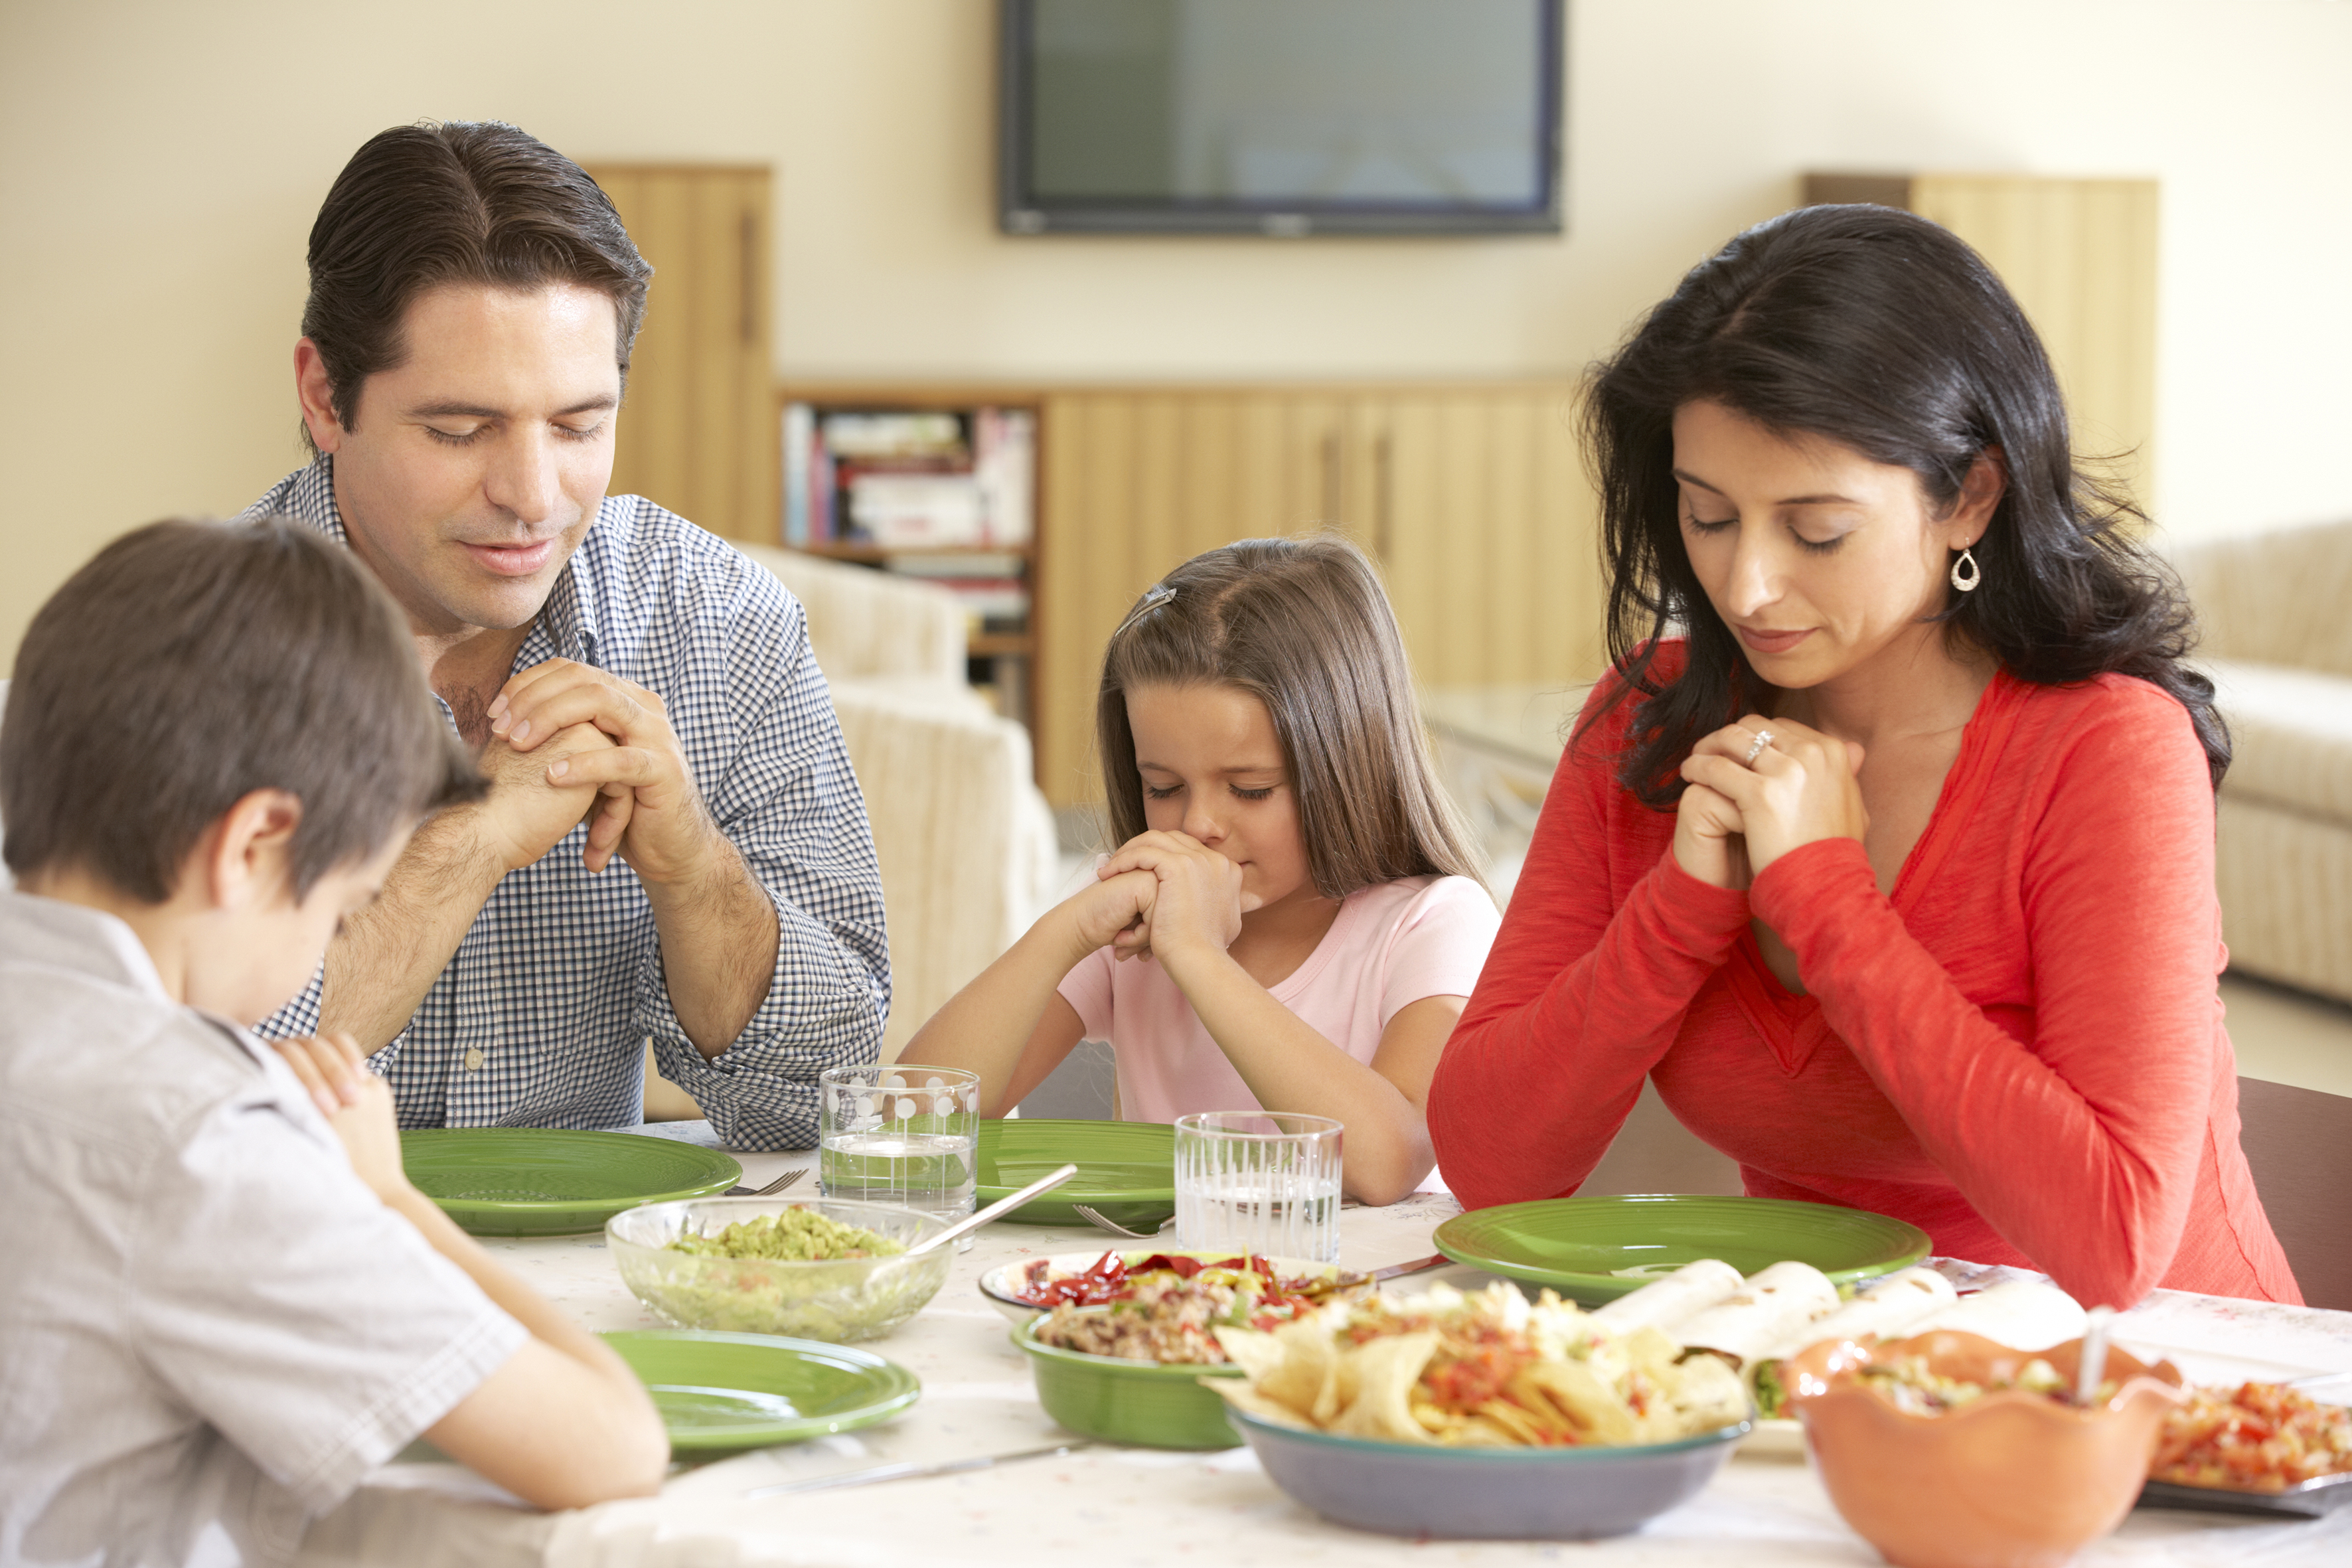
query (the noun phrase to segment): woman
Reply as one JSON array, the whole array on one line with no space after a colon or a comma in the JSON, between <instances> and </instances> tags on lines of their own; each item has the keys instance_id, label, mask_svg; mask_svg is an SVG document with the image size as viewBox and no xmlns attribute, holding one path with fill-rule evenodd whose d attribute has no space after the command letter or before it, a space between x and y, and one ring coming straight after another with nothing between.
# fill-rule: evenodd
<instances>
[{"instance_id":1,"label":"woman","mask_svg":"<svg viewBox=\"0 0 2352 1568\"><path fill-rule=\"evenodd\" d=\"M2131 1304L2155 1286L2300 1300L2239 1148L2234 1060L2215 990L2223 952L2212 880L2213 793L2229 756L2209 682L2183 666L2191 617L2171 580L2113 525L2137 514L2075 471L2060 391L2033 331L1983 261L1943 228L1889 208L1807 208L1757 226L1695 269L1591 381L1586 428L1603 496L1612 666L1577 724L1493 953L1432 1085L1429 1127L1449 1184L1472 1206L1574 1192L1606 1150L1648 1076L1685 1126L1742 1163L1748 1193L1880 1210L1922 1226L1940 1254L2041 1268L2085 1303Z\"/></svg>"}]
</instances>

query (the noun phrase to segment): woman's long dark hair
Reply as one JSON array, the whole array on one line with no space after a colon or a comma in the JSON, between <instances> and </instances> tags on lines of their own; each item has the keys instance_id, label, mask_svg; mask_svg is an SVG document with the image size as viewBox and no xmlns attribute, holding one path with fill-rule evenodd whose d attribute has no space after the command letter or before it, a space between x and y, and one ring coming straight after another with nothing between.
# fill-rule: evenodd
<instances>
[{"instance_id":1,"label":"woman's long dark hair","mask_svg":"<svg viewBox=\"0 0 2352 1568\"><path fill-rule=\"evenodd\" d=\"M1679 765L1700 737L1731 721L1764 685L1708 601L1684 549L1673 463L1673 416L1683 404L1709 399L1779 432L1820 437L1917 475L1932 510L1948 510L1977 458L1997 447L2004 457L2008 486L1974 552L1983 577L1973 594L1949 590L1940 621L2022 681L2053 686L2119 672L2158 684L2188 709L2218 789L2231 752L2210 680L2180 662L2194 643L2193 613L2171 572L2116 525L2146 520L2130 500L2076 467L2062 394L2040 340L1997 276L1964 242L1929 220L1884 206L1802 207L1748 229L1694 269L1588 380L1583 434L1601 488L1609 647L1618 689L1580 726L1579 737L1616 703L1639 696L1617 778L1646 804L1665 808L1680 795ZM1678 624L1687 634L1687 665L1670 681L1651 673L1661 640Z\"/></svg>"}]
</instances>

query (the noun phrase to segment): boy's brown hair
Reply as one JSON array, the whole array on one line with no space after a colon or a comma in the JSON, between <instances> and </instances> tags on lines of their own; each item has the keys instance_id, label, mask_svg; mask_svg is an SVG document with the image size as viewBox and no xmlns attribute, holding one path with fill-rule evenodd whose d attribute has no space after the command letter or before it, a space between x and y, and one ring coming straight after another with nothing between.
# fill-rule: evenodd
<instances>
[{"instance_id":1,"label":"boy's brown hair","mask_svg":"<svg viewBox=\"0 0 2352 1568\"><path fill-rule=\"evenodd\" d=\"M1341 538L1245 540L1194 557L1171 572L1138 601L1107 647L1097 704L1097 737L1113 845L1146 831L1144 800L1125 695L1141 686L1225 685L1257 696L1270 714L1294 793L1309 873L1319 895L1338 900L1364 888L1416 875L1457 875L1484 882L1467 831L1435 778L1401 634L1374 568L1360 550Z\"/></svg>"},{"instance_id":2,"label":"boy's brown hair","mask_svg":"<svg viewBox=\"0 0 2352 1568\"><path fill-rule=\"evenodd\" d=\"M202 835L239 799L257 789L283 788L302 803L288 852L298 902L327 870L373 855L406 820L484 793L485 782L431 701L402 611L348 551L288 518L237 524L167 521L140 528L110 544L66 582L37 615L20 648L0 728L0 810L6 866L20 879L41 869L79 868L149 903L167 901Z\"/></svg>"}]
</instances>

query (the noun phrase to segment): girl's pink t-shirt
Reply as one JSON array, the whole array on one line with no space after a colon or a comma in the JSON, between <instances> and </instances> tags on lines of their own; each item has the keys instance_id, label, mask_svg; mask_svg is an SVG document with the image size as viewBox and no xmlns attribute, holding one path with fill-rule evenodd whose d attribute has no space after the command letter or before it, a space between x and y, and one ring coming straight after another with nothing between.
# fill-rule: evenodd
<instances>
[{"instance_id":1,"label":"girl's pink t-shirt","mask_svg":"<svg viewBox=\"0 0 2352 1568\"><path fill-rule=\"evenodd\" d=\"M1272 996L1352 1058L1370 1064L1387 1024L1404 1005L1431 995L1470 995L1499 925L1499 914L1486 890L1466 878L1423 876L1367 888L1349 896L1322 941L1296 972L1269 989ZM1087 1038L1109 1040L1116 1053L1121 1118L1163 1123L1192 1112L1258 1110L1259 1104L1162 966L1144 959L1119 963L1106 947L1087 956L1060 983L1059 991L1079 1015Z\"/></svg>"}]
</instances>

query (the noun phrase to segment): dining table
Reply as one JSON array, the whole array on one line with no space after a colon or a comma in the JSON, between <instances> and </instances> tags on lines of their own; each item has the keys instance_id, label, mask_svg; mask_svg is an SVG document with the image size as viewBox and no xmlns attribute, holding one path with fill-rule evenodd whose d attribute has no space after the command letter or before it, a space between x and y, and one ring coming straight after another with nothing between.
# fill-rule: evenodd
<instances>
[{"instance_id":1,"label":"dining table","mask_svg":"<svg viewBox=\"0 0 2352 1568\"><path fill-rule=\"evenodd\" d=\"M1331 1524L1283 1494L1245 1447L1192 1453L1087 1443L1045 1416L1007 1322L977 1288L982 1272L1007 1261L1139 1245L1091 1229L999 1221L979 1230L935 1298L916 1317L865 1346L919 1377L921 1398L895 1421L856 1431L674 1464L657 1495L556 1513L539 1512L419 1444L370 1474L349 1500L311 1526L299 1561L306 1568L425 1563L467 1568L542 1563L551 1568L929 1568L963 1563L1018 1568L1228 1564L1874 1564L1880 1555L1842 1521L1803 1455L1739 1450L1699 1495L1631 1534L1592 1542L1469 1542L1393 1538ZM2352 1313L2159 1290L2116 1320L2116 1340L2144 1358L2168 1357L2196 1384L2352 1372ZM2076 1559L2079 1563L2263 1568L2352 1563L2352 1505L2313 1520L2141 1508ZM625 1289L600 1235L484 1239L491 1253L584 1327L600 1331L665 1327ZM1341 1265L1363 1270L1432 1255L1434 1227L1460 1210L1448 1194L1424 1191L1387 1207L1350 1206L1339 1217ZM784 1196L814 1195L815 1152L730 1152L753 1187L797 1169L805 1173ZM1383 1289L1412 1293L1436 1280L1477 1289L1492 1277L1457 1265L1392 1280ZM623 1130L718 1147L707 1122L684 1121ZM1964 1289L2016 1273L1940 1258L1935 1264Z\"/></svg>"}]
</instances>

